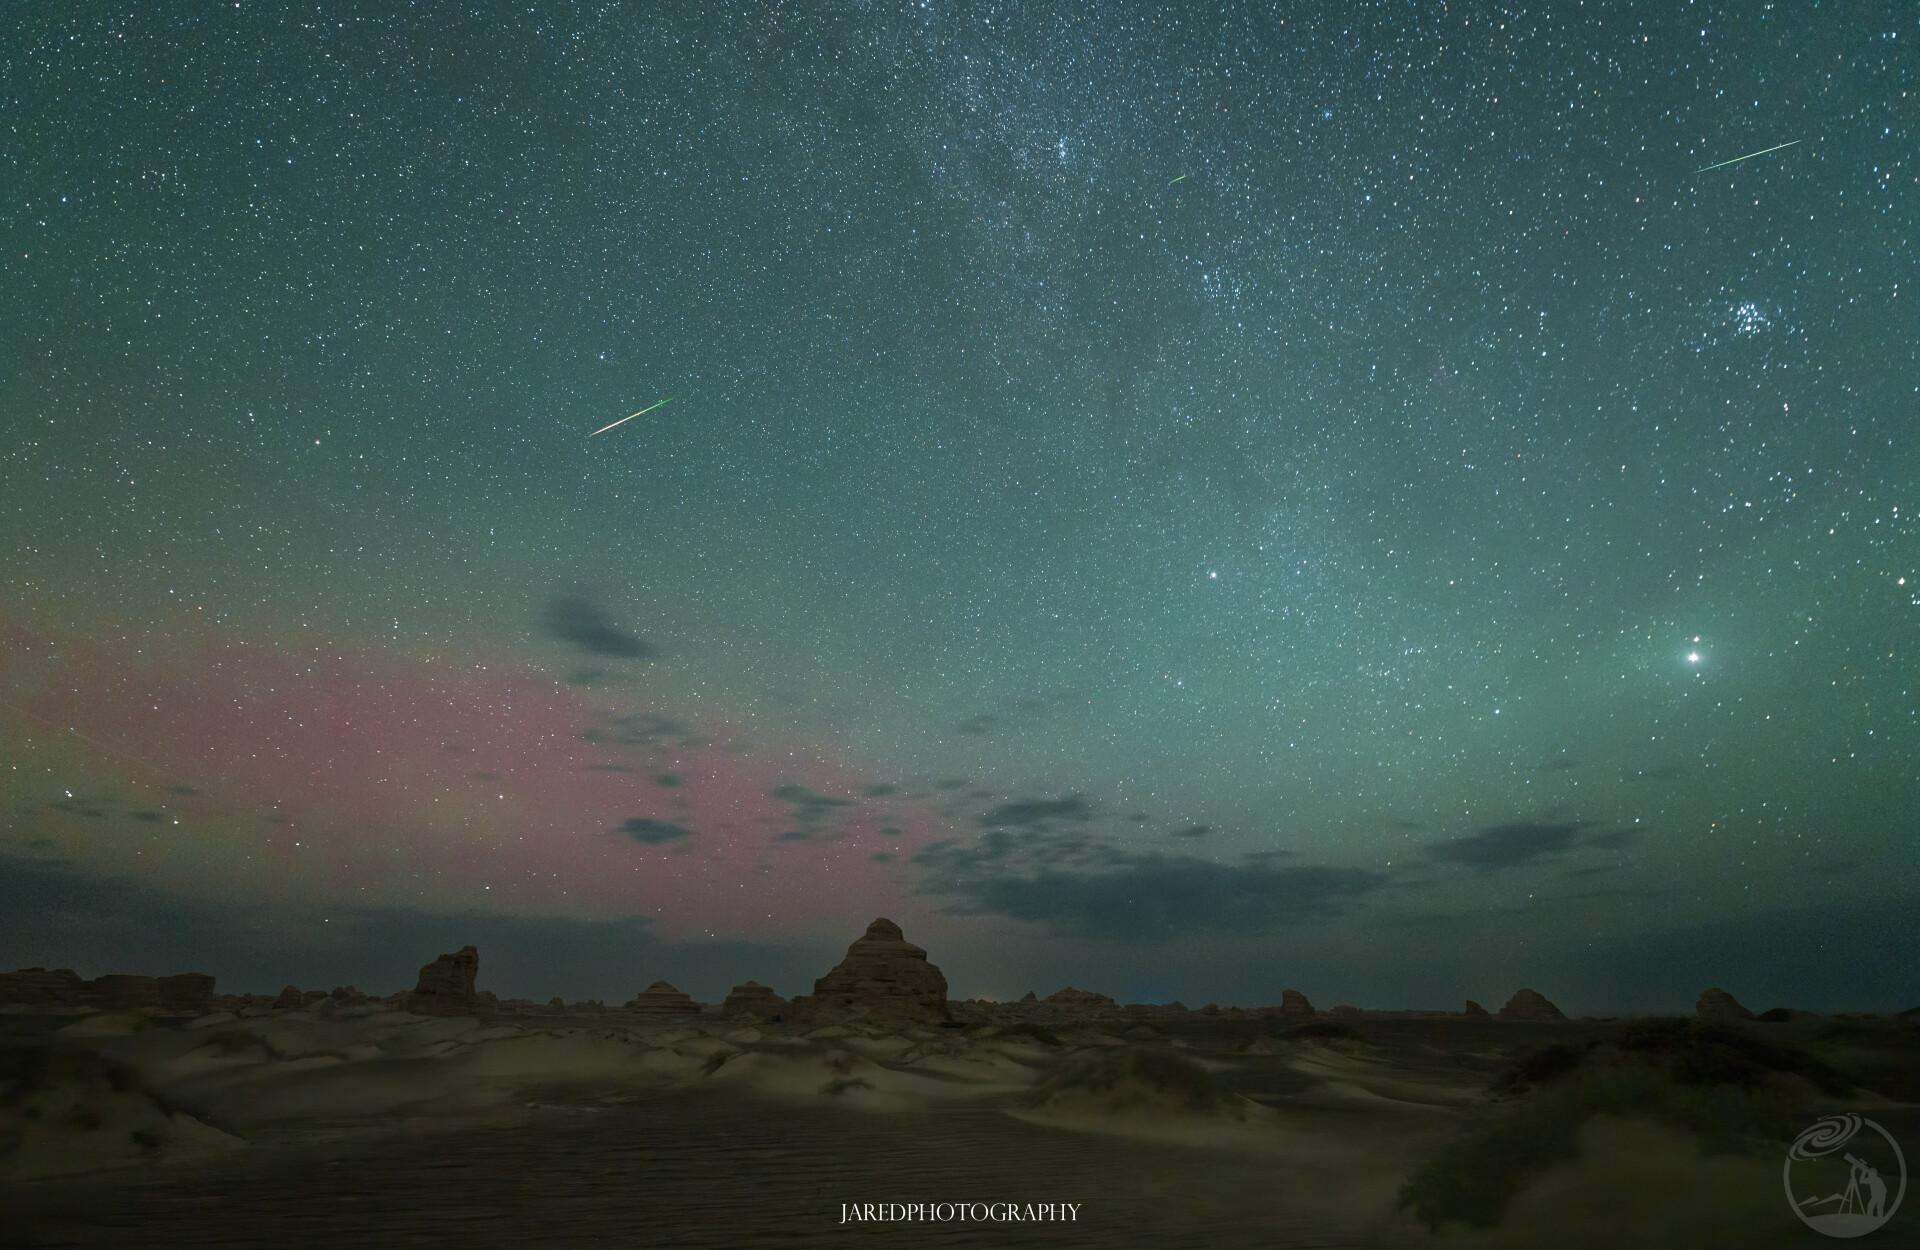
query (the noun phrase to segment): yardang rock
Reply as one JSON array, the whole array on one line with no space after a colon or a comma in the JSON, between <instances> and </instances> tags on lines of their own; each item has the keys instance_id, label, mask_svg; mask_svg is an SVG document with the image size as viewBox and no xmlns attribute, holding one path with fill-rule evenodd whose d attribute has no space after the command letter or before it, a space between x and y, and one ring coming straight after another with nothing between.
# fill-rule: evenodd
<instances>
[{"instance_id":1,"label":"yardang rock","mask_svg":"<svg viewBox=\"0 0 1920 1250\"><path fill-rule=\"evenodd\" d=\"M743 984L735 986L724 1001L722 1009L724 1015L751 1015L764 1022L781 1022L790 1010L790 1004L774 992L771 988L750 980Z\"/></svg>"},{"instance_id":2,"label":"yardang rock","mask_svg":"<svg viewBox=\"0 0 1920 1250\"><path fill-rule=\"evenodd\" d=\"M946 1022L949 1018L946 980L938 968L927 961L926 950L905 941L901 928L888 919L878 918L869 925L865 934L850 945L845 960L815 983L815 993L804 1006L810 1014L891 1022Z\"/></svg>"},{"instance_id":3,"label":"yardang rock","mask_svg":"<svg viewBox=\"0 0 1920 1250\"><path fill-rule=\"evenodd\" d=\"M1500 1009L1498 1016L1503 1019L1532 1021L1549 1020L1565 1020L1565 1016L1556 1006L1532 989L1522 988L1515 993L1505 1006Z\"/></svg>"},{"instance_id":4,"label":"yardang rock","mask_svg":"<svg viewBox=\"0 0 1920 1250\"><path fill-rule=\"evenodd\" d=\"M624 1005L625 1009L644 1017L665 1018L698 1014L699 1008L688 995L664 981L656 981L634 999Z\"/></svg>"},{"instance_id":5,"label":"yardang rock","mask_svg":"<svg viewBox=\"0 0 1920 1250\"><path fill-rule=\"evenodd\" d=\"M1719 988L1710 988L1700 993L1696 1006L1696 1013L1699 1018L1713 1020L1750 1020L1755 1018L1753 1013L1737 1002L1732 995Z\"/></svg>"},{"instance_id":6,"label":"yardang rock","mask_svg":"<svg viewBox=\"0 0 1920 1250\"><path fill-rule=\"evenodd\" d=\"M433 962L421 968L416 986L407 1003L408 1009L421 1014L447 1016L472 1015L475 1005L475 983L479 961L476 947L469 945L454 953L441 955Z\"/></svg>"}]
</instances>

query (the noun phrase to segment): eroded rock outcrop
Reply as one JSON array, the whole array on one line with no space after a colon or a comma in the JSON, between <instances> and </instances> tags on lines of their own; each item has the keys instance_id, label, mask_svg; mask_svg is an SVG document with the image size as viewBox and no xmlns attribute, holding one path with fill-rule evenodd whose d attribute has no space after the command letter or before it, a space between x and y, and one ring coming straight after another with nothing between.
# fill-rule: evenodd
<instances>
[{"instance_id":1,"label":"eroded rock outcrop","mask_svg":"<svg viewBox=\"0 0 1920 1250\"><path fill-rule=\"evenodd\" d=\"M693 1015L699 1013L699 1005L693 1002L690 996L664 981L656 981L625 1005L624 1009L642 1017L659 1019Z\"/></svg>"},{"instance_id":2,"label":"eroded rock outcrop","mask_svg":"<svg viewBox=\"0 0 1920 1250\"><path fill-rule=\"evenodd\" d=\"M101 1006L111 1011L128 1011L155 1008L159 1007L161 998L158 979L150 976L119 974L107 974L95 978L90 984L90 988Z\"/></svg>"},{"instance_id":3,"label":"eroded rock outcrop","mask_svg":"<svg viewBox=\"0 0 1920 1250\"><path fill-rule=\"evenodd\" d=\"M87 992L86 984L72 968L49 971L39 966L0 975L0 1004L27 1004L31 1005L74 1004L80 1002Z\"/></svg>"},{"instance_id":4,"label":"eroded rock outcrop","mask_svg":"<svg viewBox=\"0 0 1920 1250\"><path fill-rule=\"evenodd\" d=\"M1046 997L1033 1010L1033 1019L1040 1024L1057 1026L1112 1024L1124 1019L1124 1012L1113 998L1103 994L1066 987Z\"/></svg>"},{"instance_id":5,"label":"eroded rock outcrop","mask_svg":"<svg viewBox=\"0 0 1920 1250\"><path fill-rule=\"evenodd\" d=\"M729 1016L750 1015L763 1022L782 1022L791 1009L787 1000L779 996L769 987L750 980L733 988L723 1003L722 1013Z\"/></svg>"},{"instance_id":6,"label":"eroded rock outcrop","mask_svg":"<svg viewBox=\"0 0 1920 1250\"><path fill-rule=\"evenodd\" d=\"M1464 1015L1470 1018L1490 1018L1490 1013L1480 1004L1473 1000L1466 1000Z\"/></svg>"},{"instance_id":7,"label":"eroded rock outcrop","mask_svg":"<svg viewBox=\"0 0 1920 1250\"><path fill-rule=\"evenodd\" d=\"M946 980L940 970L928 961L926 950L905 941L901 928L888 919L878 918L869 925L864 935L849 946L846 958L824 977L817 979L813 996L793 1001L796 1012L816 1017L858 1019L892 1022L944 1023L949 1020Z\"/></svg>"},{"instance_id":8,"label":"eroded rock outcrop","mask_svg":"<svg viewBox=\"0 0 1920 1250\"><path fill-rule=\"evenodd\" d=\"M213 976L196 973L185 973L157 978L160 1006L164 1011L203 1014L213 1009L216 981Z\"/></svg>"},{"instance_id":9,"label":"eroded rock outcrop","mask_svg":"<svg viewBox=\"0 0 1920 1250\"><path fill-rule=\"evenodd\" d=\"M203 1014L213 1007L215 978L204 974L188 973L162 977L126 974L106 974L85 982L71 969L48 970L36 967L0 975L0 1004L10 1003L57 1006L91 1006L113 1011L158 1011Z\"/></svg>"},{"instance_id":10,"label":"eroded rock outcrop","mask_svg":"<svg viewBox=\"0 0 1920 1250\"><path fill-rule=\"evenodd\" d=\"M1699 995L1696 1005L1696 1014L1700 1019L1727 1021L1754 1020L1754 1014L1743 1006L1729 993L1717 987L1707 989Z\"/></svg>"},{"instance_id":11,"label":"eroded rock outcrop","mask_svg":"<svg viewBox=\"0 0 1920 1250\"><path fill-rule=\"evenodd\" d=\"M1554 1004L1532 989L1522 988L1515 993L1505 1006L1500 1009L1498 1015L1501 1019L1526 1021L1565 1020L1565 1016Z\"/></svg>"},{"instance_id":12,"label":"eroded rock outcrop","mask_svg":"<svg viewBox=\"0 0 1920 1250\"><path fill-rule=\"evenodd\" d=\"M408 997L407 1008L419 1014L446 1016L472 1015L476 1007L475 986L479 961L476 947L469 945L454 953L440 955L435 961L421 968L415 989Z\"/></svg>"},{"instance_id":13,"label":"eroded rock outcrop","mask_svg":"<svg viewBox=\"0 0 1920 1250\"><path fill-rule=\"evenodd\" d=\"M1310 1020L1318 1014L1303 992L1289 989L1283 991L1280 1007L1280 1014L1283 1020Z\"/></svg>"}]
</instances>

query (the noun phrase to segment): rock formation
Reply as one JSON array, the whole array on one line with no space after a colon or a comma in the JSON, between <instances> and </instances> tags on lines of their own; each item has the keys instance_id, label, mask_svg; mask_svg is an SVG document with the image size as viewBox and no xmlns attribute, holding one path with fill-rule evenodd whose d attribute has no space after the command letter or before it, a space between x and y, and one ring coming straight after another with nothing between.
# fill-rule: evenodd
<instances>
[{"instance_id":1,"label":"rock formation","mask_svg":"<svg viewBox=\"0 0 1920 1250\"><path fill-rule=\"evenodd\" d=\"M304 1006L305 1002L303 994L296 986L290 984L284 987L273 1003L273 1007L282 1008L298 1009Z\"/></svg>"},{"instance_id":2,"label":"rock formation","mask_svg":"<svg viewBox=\"0 0 1920 1250\"><path fill-rule=\"evenodd\" d=\"M1066 1025L1114 1023L1124 1018L1124 1013L1114 999L1103 994L1066 987L1042 999L1033 1010L1033 1018L1036 1023L1051 1025Z\"/></svg>"},{"instance_id":3,"label":"rock formation","mask_svg":"<svg viewBox=\"0 0 1920 1250\"><path fill-rule=\"evenodd\" d=\"M724 1015L751 1015L763 1022L781 1022L791 1009L788 1002L776 994L771 988L750 980L734 987L725 1000L722 1009Z\"/></svg>"},{"instance_id":4,"label":"rock formation","mask_svg":"<svg viewBox=\"0 0 1920 1250\"><path fill-rule=\"evenodd\" d=\"M1304 1020L1313 1018L1317 1013L1303 992L1289 989L1283 991L1280 1007L1280 1014L1283 1020Z\"/></svg>"},{"instance_id":5,"label":"rock formation","mask_svg":"<svg viewBox=\"0 0 1920 1250\"><path fill-rule=\"evenodd\" d=\"M421 967L416 987L407 1000L408 1009L420 1014L447 1016L470 1015L475 1009L475 983L479 961L476 947L469 945L454 953L441 955L432 963Z\"/></svg>"},{"instance_id":6,"label":"rock formation","mask_svg":"<svg viewBox=\"0 0 1920 1250\"><path fill-rule=\"evenodd\" d=\"M1470 1018L1490 1018L1490 1013L1480 1004L1473 1000L1466 1000L1464 1015Z\"/></svg>"},{"instance_id":7,"label":"rock formation","mask_svg":"<svg viewBox=\"0 0 1920 1250\"><path fill-rule=\"evenodd\" d=\"M159 1007L161 998L158 979L150 976L110 974L95 978L90 986L102 1006L109 1010L118 1011L136 1010Z\"/></svg>"},{"instance_id":8,"label":"rock formation","mask_svg":"<svg viewBox=\"0 0 1920 1250\"><path fill-rule=\"evenodd\" d=\"M112 1011L162 1010L172 1012L202 1014L212 1009L215 978L194 972L165 977L110 973L85 982L71 969L46 970L36 967L0 975L0 1003L45 1005L96 1006Z\"/></svg>"},{"instance_id":9,"label":"rock formation","mask_svg":"<svg viewBox=\"0 0 1920 1250\"><path fill-rule=\"evenodd\" d=\"M849 946L846 958L825 976L816 980L814 993L807 1001L794 1000L795 1012L830 1018L863 1018L896 1023L911 1021L937 1023L948 1022L947 983L938 968L927 961L925 950L905 941L901 929L889 919L878 918L869 925L864 935Z\"/></svg>"},{"instance_id":10,"label":"rock formation","mask_svg":"<svg viewBox=\"0 0 1920 1250\"><path fill-rule=\"evenodd\" d=\"M1699 995L1696 1005L1696 1014L1700 1019L1726 1021L1749 1020L1754 1019L1754 1014L1737 1002L1732 995L1719 988L1709 988Z\"/></svg>"},{"instance_id":11,"label":"rock formation","mask_svg":"<svg viewBox=\"0 0 1920 1250\"><path fill-rule=\"evenodd\" d=\"M1346 1020L1362 1018L1363 1010L1349 1005L1340 1005L1329 1009L1326 1014L1331 1018Z\"/></svg>"},{"instance_id":12,"label":"rock formation","mask_svg":"<svg viewBox=\"0 0 1920 1250\"><path fill-rule=\"evenodd\" d=\"M86 983L71 969L47 970L39 966L0 975L0 1004L71 1004L80 1002L87 992Z\"/></svg>"},{"instance_id":13,"label":"rock formation","mask_svg":"<svg viewBox=\"0 0 1920 1250\"><path fill-rule=\"evenodd\" d=\"M1566 1016L1553 1004L1533 989L1521 988L1498 1013L1501 1019L1527 1021L1564 1020Z\"/></svg>"},{"instance_id":14,"label":"rock formation","mask_svg":"<svg viewBox=\"0 0 1920 1250\"><path fill-rule=\"evenodd\" d=\"M625 1005L624 1009L643 1017L660 1019L698 1014L699 1008L688 995L664 981L656 981Z\"/></svg>"},{"instance_id":15,"label":"rock formation","mask_svg":"<svg viewBox=\"0 0 1920 1250\"><path fill-rule=\"evenodd\" d=\"M212 1010L216 983L214 976L196 973L186 973L158 978L159 999L162 1010L203 1014Z\"/></svg>"}]
</instances>

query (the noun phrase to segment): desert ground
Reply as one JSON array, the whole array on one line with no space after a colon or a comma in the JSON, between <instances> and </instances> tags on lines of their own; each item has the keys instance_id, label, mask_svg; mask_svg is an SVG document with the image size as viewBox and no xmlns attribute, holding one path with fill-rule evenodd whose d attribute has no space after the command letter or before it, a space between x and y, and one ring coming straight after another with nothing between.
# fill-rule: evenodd
<instances>
[{"instance_id":1,"label":"desert ground","mask_svg":"<svg viewBox=\"0 0 1920 1250\"><path fill-rule=\"evenodd\" d=\"M12 1245L496 1245L829 1246L867 1244L1158 1246L1791 1246L1828 1244L1788 1209L1780 1180L1786 1142L1817 1115L1850 1110L1873 1119L1920 1156L1920 1023L1898 1019L1528 1021L1372 1013L1289 1022L1184 1012L1149 1024L1123 1018L1077 1023L774 1023L706 1006L663 1020L620 1010L439 1016L329 997L297 1007L252 1005L193 1016L13 1006L1 1013L0 1200ZM843 1205L867 1203L1074 1204L1073 1219L1045 1221L843 1222ZM1873 1240L1920 1245L1912 1199Z\"/></svg>"}]
</instances>

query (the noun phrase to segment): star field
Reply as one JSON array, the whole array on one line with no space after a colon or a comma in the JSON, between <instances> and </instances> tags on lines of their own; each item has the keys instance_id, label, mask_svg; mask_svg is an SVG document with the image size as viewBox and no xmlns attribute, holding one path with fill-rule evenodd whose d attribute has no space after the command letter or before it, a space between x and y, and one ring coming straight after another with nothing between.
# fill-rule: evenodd
<instances>
[{"instance_id":1,"label":"star field","mask_svg":"<svg viewBox=\"0 0 1920 1250\"><path fill-rule=\"evenodd\" d=\"M1911 641L1920 618L1920 320L1913 308L1919 21L1904 5L1140 6L914 3L475 6L397 15L243 2L34 12L12 27L0 215L4 379L6 862L111 914L284 916L283 960L334 950L299 918L355 908L365 929L628 923L664 968L699 941L834 946L883 913L938 957L958 993L1020 994L1029 978L1194 1001L1277 1002L1281 984L1390 1006L1501 998L1528 977L1595 1011L1724 983L1742 999L1872 999L1910 939L1920 706ZM25 917L0 942L18 963L73 963L53 919Z\"/></svg>"}]
</instances>

